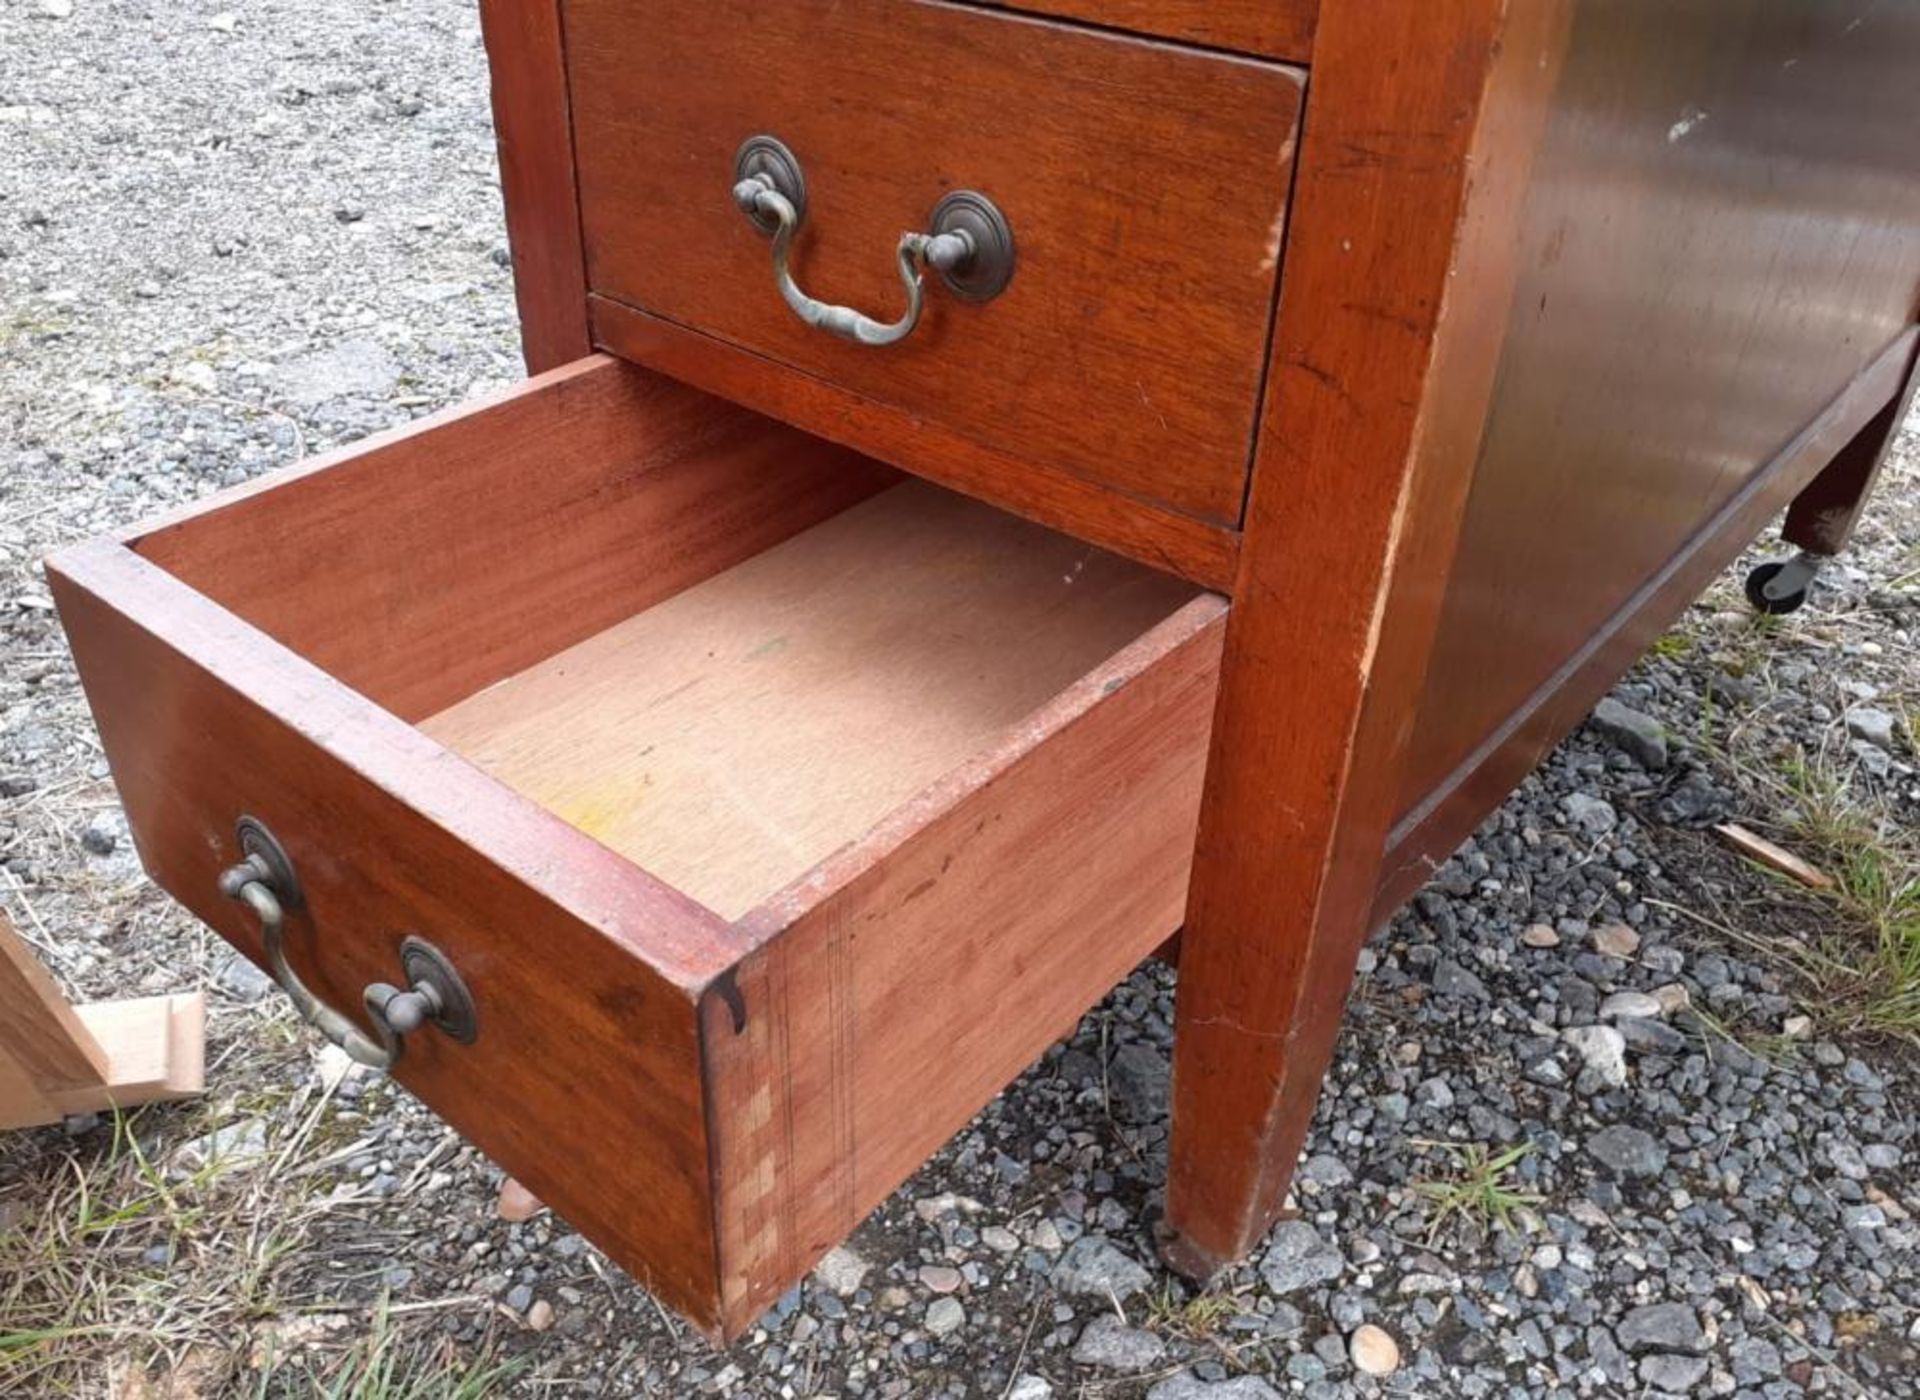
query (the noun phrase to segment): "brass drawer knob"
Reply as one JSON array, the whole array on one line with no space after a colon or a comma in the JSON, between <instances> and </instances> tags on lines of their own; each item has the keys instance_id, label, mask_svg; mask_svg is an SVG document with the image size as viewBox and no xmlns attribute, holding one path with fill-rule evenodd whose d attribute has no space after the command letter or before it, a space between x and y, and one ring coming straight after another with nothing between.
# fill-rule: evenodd
<instances>
[{"instance_id":1,"label":"brass drawer knob","mask_svg":"<svg viewBox=\"0 0 1920 1400\"><path fill-rule=\"evenodd\" d=\"M924 310L923 266L936 269L951 292L965 300L986 301L1000 294L1013 276L1014 246L1010 225L986 195L970 190L952 191L935 205L926 231L903 232L896 248L897 265L908 307L896 321L882 323L853 308L820 301L800 289L791 270L792 242L806 215L805 177L793 153L774 137L762 135L751 137L736 154L733 200L754 225L771 238L776 285L787 305L804 323L853 342L876 347L897 343L915 331Z\"/></svg>"},{"instance_id":2,"label":"brass drawer knob","mask_svg":"<svg viewBox=\"0 0 1920 1400\"><path fill-rule=\"evenodd\" d=\"M431 1024L461 1043L471 1043L478 1032L473 1000L457 970L441 951L417 935L403 937L399 950L408 990L379 981L367 986L362 999L378 1038L368 1036L352 1019L324 1003L308 988L285 956L286 912L304 902L301 887L285 850L264 824L251 817L242 817L236 829L243 858L219 876L221 894L248 906L259 919L268 967L301 1017L358 1063L382 1070L390 1070L402 1054L405 1036Z\"/></svg>"}]
</instances>

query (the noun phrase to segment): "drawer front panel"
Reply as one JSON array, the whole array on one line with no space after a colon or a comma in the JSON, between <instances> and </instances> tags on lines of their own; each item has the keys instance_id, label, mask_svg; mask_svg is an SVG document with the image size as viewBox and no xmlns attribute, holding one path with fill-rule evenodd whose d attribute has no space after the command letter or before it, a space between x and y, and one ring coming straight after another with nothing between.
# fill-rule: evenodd
<instances>
[{"instance_id":1,"label":"drawer front panel","mask_svg":"<svg viewBox=\"0 0 1920 1400\"><path fill-rule=\"evenodd\" d=\"M568 0L565 30L590 286L595 292L746 349L976 441L1211 522L1237 523L1257 410L1300 96L1300 74L1285 67L975 9L897 0L796 0L773 7L728 0ZM794 249L794 274L811 295L891 321L905 304L893 256L902 232L925 228L936 201L958 188L982 191L1006 214L1016 244L1016 268L1007 289L990 302L965 302L930 277L924 319L908 339L882 349L847 343L799 322L776 292L769 242L731 199L735 149L761 132L785 142L807 176L807 209Z\"/></svg>"},{"instance_id":2,"label":"drawer front panel","mask_svg":"<svg viewBox=\"0 0 1920 1400\"><path fill-rule=\"evenodd\" d=\"M60 608L143 863L159 885L250 957L263 961L259 924L249 910L218 893L219 873L239 858L234 822L243 813L262 819L287 848L305 891L304 908L288 918L288 960L322 1000L366 1025L360 993L371 982L403 982L399 940L416 933L447 953L477 1005L478 1037L463 1046L430 1027L409 1036L394 1076L684 1314L714 1327L712 1212L697 1035L688 967L669 979L638 954L639 933L700 913L636 901L625 864L513 796L129 551L103 544L68 553L50 566ZM557 903L492 852L517 851L608 931Z\"/></svg>"}]
</instances>

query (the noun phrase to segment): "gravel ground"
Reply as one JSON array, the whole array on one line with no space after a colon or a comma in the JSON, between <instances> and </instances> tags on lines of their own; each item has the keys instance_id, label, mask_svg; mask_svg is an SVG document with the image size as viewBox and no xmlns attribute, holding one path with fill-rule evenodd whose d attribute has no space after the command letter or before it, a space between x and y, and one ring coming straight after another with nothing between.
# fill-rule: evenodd
<instances>
[{"instance_id":1,"label":"gravel ground","mask_svg":"<svg viewBox=\"0 0 1920 1400\"><path fill-rule=\"evenodd\" d=\"M1616 709L1571 738L1371 947L1288 1219L1257 1258L1198 1299L1154 1264L1147 1229L1163 1168L1172 976L1143 969L983 1114L738 1347L715 1354L550 1215L500 1219L499 1174L403 1094L318 1055L259 977L143 882L36 563L50 549L508 382L520 369L477 25L471 0L335 4L0 0L0 902L76 995L96 998L204 986L212 999L209 1099L138 1115L132 1133L39 1131L0 1143L0 1392L137 1395L296 1392L378 1356L437 1385L476 1357L512 1364L496 1388L617 1395L1269 1397L1273 1395L1916 1394L1915 1056L1859 966L1914 868L1914 717L1920 704L1920 447L1910 433L1872 523L1810 608L1781 628L1755 624L1731 574L1615 693ZM1844 874L1844 896L1815 899L1734 859L1706 827L1732 816ZM138 1201L120 1224L74 1227L78 1180ZM226 1155L194 1172L216 1128Z\"/></svg>"}]
</instances>

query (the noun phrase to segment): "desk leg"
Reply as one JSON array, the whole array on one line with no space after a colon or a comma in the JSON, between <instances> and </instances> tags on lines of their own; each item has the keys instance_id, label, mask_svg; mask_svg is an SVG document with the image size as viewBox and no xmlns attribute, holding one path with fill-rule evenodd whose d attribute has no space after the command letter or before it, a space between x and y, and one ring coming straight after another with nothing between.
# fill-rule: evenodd
<instances>
[{"instance_id":1,"label":"desk leg","mask_svg":"<svg viewBox=\"0 0 1920 1400\"><path fill-rule=\"evenodd\" d=\"M1822 472L1803 489L1790 508L1782 533L1784 540L1814 555L1833 556L1843 551L1849 541L1911 405L1920 377L1920 367L1909 375L1907 390L1872 418Z\"/></svg>"}]
</instances>

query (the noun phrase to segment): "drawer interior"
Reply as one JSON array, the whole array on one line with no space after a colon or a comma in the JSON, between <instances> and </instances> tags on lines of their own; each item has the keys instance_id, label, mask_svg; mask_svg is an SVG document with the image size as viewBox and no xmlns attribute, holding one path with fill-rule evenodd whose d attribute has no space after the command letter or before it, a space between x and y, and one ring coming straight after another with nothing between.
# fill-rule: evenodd
<instances>
[{"instance_id":1,"label":"drawer interior","mask_svg":"<svg viewBox=\"0 0 1920 1400\"><path fill-rule=\"evenodd\" d=\"M1189 584L622 365L574 384L596 396L592 441L515 444L513 425L476 461L438 431L430 454L401 441L143 536L136 549L506 784L726 919L738 919L843 846L1200 595ZM607 433L607 404L618 399L636 431ZM443 480L449 460L467 469L466 480Z\"/></svg>"},{"instance_id":2,"label":"drawer interior","mask_svg":"<svg viewBox=\"0 0 1920 1400\"><path fill-rule=\"evenodd\" d=\"M903 482L434 715L421 726L442 743L724 917L736 919L868 828L1196 596L1192 587L924 482Z\"/></svg>"}]
</instances>

